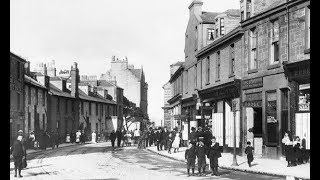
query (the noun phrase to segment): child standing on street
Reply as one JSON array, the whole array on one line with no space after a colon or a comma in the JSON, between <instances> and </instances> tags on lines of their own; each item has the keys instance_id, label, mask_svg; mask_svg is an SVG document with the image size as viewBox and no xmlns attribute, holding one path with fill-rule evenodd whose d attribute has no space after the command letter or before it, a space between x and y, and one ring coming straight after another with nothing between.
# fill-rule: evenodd
<instances>
[{"instance_id":1,"label":"child standing on street","mask_svg":"<svg viewBox=\"0 0 320 180\"><path fill-rule=\"evenodd\" d=\"M192 176L194 176L195 161L196 157L196 150L195 143L193 142L191 142L188 148L185 152L185 158L187 161L187 166L188 178L190 175L190 167L192 170Z\"/></svg>"},{"instance_id":2,"label":"child standing on street","mask_svg":"<svg viewBox=\"0 0 320 180\"><path fill-rule=\"evenodd\" d=\"M196 153L198 160L198 168L199 176L202 176L201 171L201 169L203 169L203 173L205 173L206 161L206 156L205 158L206 152L206 147L204 146L203 139L204 139L203 137L199 137L199 142L196 147Z\"/></svg>"},{"instance_id":3,"label":"child standing on street","mask_svg":"<svg viewBox=\"0 0 320 180\"><path fill-rule=\"evenodd\" d=\"M174 149L174 153L179 151L180 140L181 138L180 139L180 134L178 133L177 132L174 140L172 144L172 146Z\"/></svg>"},{"instance_id":4,"label":"child standing on street","mask_svg":"<svg viewBox=\"0 0 320 180\"><path fill-rule=\"evenodd\" d=\"M221 153L219 144L220 143L216 142L216 139L214 135L211 140L212 143L208 151L208 157L210 160L210 166L212 170L212 176L217 175L215 176L219 176L218 171L218 158L222 157L221 156Z\"/></svg>"},{"instance_id":5,"label":"child standing on street","mask_svg":"<svg viewBox=\"0 0 320 180\"><path fill-rule=\"evenodd\" d=\"M249 140L247 143L247 147L245 148L245 152L247 155L247 161L250 168L251 166L251 162L252 162L254 158L253 157L253 152L254 148L251 146L251 142Z\"/></svg>"}]
</instances>

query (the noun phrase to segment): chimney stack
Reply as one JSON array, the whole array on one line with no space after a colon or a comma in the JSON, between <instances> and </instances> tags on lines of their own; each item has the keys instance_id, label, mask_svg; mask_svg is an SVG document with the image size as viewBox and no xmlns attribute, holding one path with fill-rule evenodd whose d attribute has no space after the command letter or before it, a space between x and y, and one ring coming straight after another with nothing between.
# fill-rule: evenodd
<instances>
[{"instance_id":1,"label":"chimney stack","mask_svg":"<svg viewBox=\"0 0 320 180\"><path fill-rule=\"evenodd\" d=\"M47 75L47 68L45 63L43 67L43 72L45 73L43 73L46 77Z\"/></svg>"},{"instance_id":2,"label":"chimney stack","mask_svg":"<svg viewBox=\"0 0 320 180\"><path fill-rule=\"evenodd\" d=\"M80 97L79 96L78 88L79 84L80 77L79 76L79 71L77 67L77 63L75 61L74 64L71 68L71 95L76 98Z\"/></svg>"},{"instance_id":3,"label":"chimney stack","mask_svg":"<svg viewBox=\"0 0 320 180\"><path fill-rule=\"evenodd\" d=\"M189 7L190 13L190 17L192 12L194 14L200 16L202 12L202 8L203 2L200 0L193 0Z\"/></svg>"}]
</instances>

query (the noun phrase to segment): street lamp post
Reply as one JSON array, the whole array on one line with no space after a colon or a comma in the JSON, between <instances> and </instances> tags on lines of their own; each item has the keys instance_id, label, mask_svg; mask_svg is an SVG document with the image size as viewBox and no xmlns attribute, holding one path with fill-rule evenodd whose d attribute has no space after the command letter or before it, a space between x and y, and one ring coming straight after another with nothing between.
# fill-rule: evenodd
<instances>
[{"instance_id":1,"label":"street lamp post","mask_svg":"<svg viewBox=\"0 0 320 180\"><path fill-rule=\"evenodd\" d=\"M236 106L237 102L235 101L233 101L232 104L234 119L234 127L233 146L234 146L233 153L233 161L232 166L238 166L238 165L236 157Z\"/></svg>"}]
</instances>

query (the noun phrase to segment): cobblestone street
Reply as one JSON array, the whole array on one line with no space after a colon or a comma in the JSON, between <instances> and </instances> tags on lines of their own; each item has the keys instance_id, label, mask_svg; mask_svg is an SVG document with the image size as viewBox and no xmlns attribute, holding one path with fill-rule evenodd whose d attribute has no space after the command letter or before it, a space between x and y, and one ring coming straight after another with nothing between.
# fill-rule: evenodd
<instances>
[{"instance_id":1,"label":"cobblestone street","mask_svg":"<svg viewBox=\"0 0 320 180\"><path fill-rule=\"evenodd\" d=\"M283 179L283 178L238 172L220 169L221 176L219 177L206 176L202 177L193 176L187 177L186 169L184 163L166 158L145 150L140 150L135 147L131 147L117 148L114 150L110 147L110 143L100 143L96 144L77 145L46 151L29 155L28 163L28 167L22 171L23 179L106 179L168 179L172 178L177 179L244 179L248 180L261 179ZM10 164L10 177L14 179L14 170L13 161Z\"/></svg>"}]
</instances>

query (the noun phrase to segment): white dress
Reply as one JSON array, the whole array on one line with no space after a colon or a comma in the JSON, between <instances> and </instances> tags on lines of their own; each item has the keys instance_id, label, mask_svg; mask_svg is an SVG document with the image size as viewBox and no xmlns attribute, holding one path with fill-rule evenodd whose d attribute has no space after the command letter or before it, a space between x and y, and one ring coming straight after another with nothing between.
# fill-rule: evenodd
<instances>
[{"instance_id":1,"label":"white dress","mask_svg":"<svg viewBox=\"0 0 320 180\"><path fill-rule=\"evenodd\" d=\"M176 135L176 136L173 142L172 147L175 148L179 148L180 141L180 137Z\"/></svg>"},{"instance_id":2,"label":"white dress","mask_svg":"<svg viewBox=\"0 0 320 180\"><path fill-rule=\"evenodd\" d=\"M92 135L92 143L96 143L96 133L93 132Z\"/></svg>"}]
</instances>

